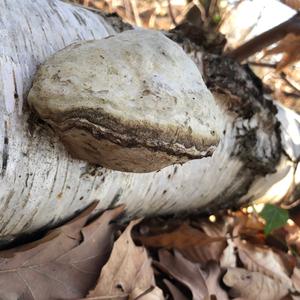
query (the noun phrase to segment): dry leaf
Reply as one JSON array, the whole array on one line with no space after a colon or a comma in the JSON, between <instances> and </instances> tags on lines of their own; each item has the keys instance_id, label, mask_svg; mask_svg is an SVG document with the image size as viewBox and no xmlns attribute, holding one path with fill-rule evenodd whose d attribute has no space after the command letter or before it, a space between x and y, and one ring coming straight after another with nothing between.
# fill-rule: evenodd
<instances>
[{"instance_id":1,"label":"dry leaf","mask_svg":"<svg viewBox=\"0 0 300 300\"><path fill-rule=\"evenodd\" d=\"M296 267L295 267L293 271L293 273L291 277L292 282L295 289L299 292L300 292L300 268Z\"/></svg>"},{"instance_id":2,"label":"dry leaf","mask_svg":"<svg viewBox=\"0 0 300 300\"><path fill-rule=\"evenodd\" d=\"M213 298L210 296L215 296L216 299L220 299L225 300L229 299L226 292L221 288L220 283L221 271L219 265L215 262L212 262L208 263L205 269L202 273L205 280L205 283L208 289L209 299Z\"/></svg>"},{"instance_id":3,"label":"dry leaf","mask_svg":"<svg viewBox=\"0 0 300 300\"><path fill-rule=\"evenodd\" d=\"M282 0L282 2L294 9L296 10L300 10L300 1L298 0Z\"/></svg>"},{"instance_id":4,"label":"dry leaf","mask_svg":"<svg viewBox=\"0 0 300 300\"><path fill-rule=\"evenodd\" d=\"M212 242L211 244L202 246L195 246L188 248L186 248L179 251L184 255L185 259L186 258L192 262L198 263L202 266L206 266L204 265L209 261L219 261L222 254L226 246L226 242L222 241L223 242Z\"/></svg>"},{"instance_id":5,"label":"dry leaf","mask_svg":"<svg viewBox=\"0 0 300 300\"><path fill-rule=\"evenodd\" d=\"M285 238L287 245L291 247L300 255L300 230L299 226L295 224L296 225L288 225L284 227L285 233L286 233Z\"/></svg>"},{"instance_id":6,"label":"dry leaf","mask_svg":"<svg viewBox=\"0 0 300 300\"><path fill-rule=\"evenodd\" d=\"M115 243L109 260L102 270L96 286L92 291L90 291L86 299L106 296L123 299L127 299L129 297L132 299L139 297L136 292L139 292L141 296L146 296L143 293L155 286L154 276L150 258L148 257L146 249L143 247L139 247L135 245L131 237L131 231L134 225L135 225L140 221L132 221ZM159 297L156 294L157 299L164 299L161 292Z\"/></svg>"},{"instance_id":7,"label":"dry leaf","mask_svg":"<svg viewBox=\"0 0 300 300\"><path fill-rule=\"evenodd\" d=\"M129 300L136 300L134 299L143 300L160 300L164 299L163 296L162 290L157 287L152 287L145 291L138 288L135 288L130 295Z\"/></svg>"},{"instance_id":8,"label":"dry leaf","mask_svg":"<svg viewBox=\"0 0 300 300\"><path fill-rule=\"evenodd\" d=\"M188 296L187 298L173 283L172 284L169 280L165 279L163 281L168 288L171 295L172 295L173 299L180 300L188 300Z\"/></svg>"},{"instance_id":9,"label":"dry leaf","mask_svg":"<svg viewBox=\"0 0 300 300\"><path fill-rule=\"evenodd\" d=\"M217 222L211 222L206 219L203 221L201 220L196 223L194 221L193 224L194 226L204 231L208 236L215 237L224 237L227 235L226 234L231 226L232 220L231 218L224 218L224 220L220 220Z\"/></svg>"},{"instance_id":10,"label":"dry leaf","mask_svg":"<svg viewBox=\"0 0 300 300\"><path fill-rule=\"evenodd\" d=\"M240 259L245 267L250 271L260 272L260 273L279 280L283 283L288 287L291 287L292 283L284 264L280 256L271 249L267 248L258 247L244 241L240 241L239 239L236 239L235 242L238 249L238 254Z\"/></svg>"},{"instance_id":11,"label":"dry leaf","mask_svg":"<svg viewBox=\"0 0 300 300\"><path fill-rule=\"evenodd\" d=\"M156 266L162 271L170 275L190 289L194 300L206 299L208 295L208 291L203 277L200 268L200 264L193 263L183 257L179 252L175 251L173 256L169 251L165 250L159 250L159 262L155 262L155 266Z\"/></svg>"},{"instance_id":12,"label":"dry leaf","mask_svg":"<svg viewBox=\"0 0 300 300\"><path fill-rule=\"evenodd\" d=\"M231 293L233 297L240 297L244 299L251 300L263 299L264 300L279 300L283 297L288 294L288 287L278 280L269 277L261 273L257 272L252 272L245 269L239 268L228 268L227 272L223 278L224 283L231 288Z\"/></svg>"},{"instance_id":13,"label":"dry leaf","mask_svg":"<svg viewBox=\"0 0 300 300\"><path fill-rule=\"evenodd\" d=\"M204 238L201 244L197 244L186 247L181 247L180 251L189 261L200 263L202 267L209 261L213 260L218 262L227 244L226 241L226 232L227 228L226 224L210 223L212 222L201 222L196 226L204 231ZM202 231L199 232L203 235Z\"/></svg>"},{"instance_id":14,"label":"dry leaf","mask_svg":"<svg viewBox=\"0 0 300 300\"><path fill-rule=\"evenodd\" d=\"M226 239L223 237L210 237L205 233L184 223L177 228L171 232L167 232L159 234L152 236L146 236L140 235L136 238L144 245L148 247L161 247L170 249L173 248L180 250L185 250L190 247L195 246L202 246L210 244L217 241L223 241Z\"/></svg>"},{"instance_id":15,"label":"dry leaf","mask_svg":"<svg viewBox=\"0 0 300 300\"><path fill-rule=\"evenodd\" d=\"M99 272L109 255L111 249L114 230L114 226L110 226L110 222L123 212L123 208L119 207L113 210L104 212L100 217L90 224L84 227L88 217L94 206L92 206L85 211L72 221L61 227L52 231L42 239L36 242L16 248L0 252L0 285L1 297L4 299L19 299L34 300L41 299L45 300L50 299L71 299L83 297L94 284L97 279Z\"/></svg>"},{"instance_id":16,"label":"dry leaf","mask_svg":"<svg viewBox=\"0 0 300 300\"><path fill-rule=\"evenodd\" d=\"M235 248L234 242L230 239L228 239L227 242L227 246L224 250L220 258L220 266L224 268L232 267L236 267L237 265L236 259Z\"/></svg>"},{"instance_id":17,"label":"dry leaf","mask_svg":"<svg viewBox=\"0 0 300 300\"><path fill-rule=\"evenodd\" d=\"M294 223L300 227L300 207L298 204L297 206L289 210L289 214L290 218L294 221Z\"/></svg>"},{"instance_id":18,"label":"dry leaf","mask_svg":"<svg viewBox=\"0 0 300 300\"><path fill-rule=\"evenodd\" d=\"M265 56L270 55L282 53L283 55L282 59L281 59L276 68L276 71L280 71L284 69L287 66L299 60L300 58L300 36L295 34L289 33L273 48L265 52Z\"/></svg>"},{"instance_id":19,"label":"dry leaf","mask_svg":"<svg viewBox=\"0 0 300 300\"><path fill-rule=\"evenodd\" d=\"M234 216L234 224L232 232L232 236L235 237L241 237L246 240L249 241L254 244L265 244L265 235L263 231L265 226L265 224L261 222L261 220L255 213L253 214L248 214L241 212L236 212Z\"/></svg>"}]
</instances>

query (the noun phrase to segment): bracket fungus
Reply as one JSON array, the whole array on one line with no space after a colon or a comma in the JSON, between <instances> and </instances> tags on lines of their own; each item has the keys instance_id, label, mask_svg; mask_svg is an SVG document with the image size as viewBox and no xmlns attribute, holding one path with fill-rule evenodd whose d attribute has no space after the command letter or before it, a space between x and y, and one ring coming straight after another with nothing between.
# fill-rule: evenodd
<instances>
[{"instance_id":1,"label":"bracket fungus","mask_svg":"<svg viewBox=\"0 0 300 300\"><path fill-rule=\"evenodd\" d=\"M200 158L211 155L219 141L223 127L221 123L220 110L213 97L205 85L197 67L179 46L159 32L148 30L130 30L101 40L83 41L77 42L56 53L40 66L28 97L29 103L39 116L53 128L73 157L116 170L132 172L148 172L157 170L174 163L182 163L188 160Z\"/></svg>"}]
</instances>

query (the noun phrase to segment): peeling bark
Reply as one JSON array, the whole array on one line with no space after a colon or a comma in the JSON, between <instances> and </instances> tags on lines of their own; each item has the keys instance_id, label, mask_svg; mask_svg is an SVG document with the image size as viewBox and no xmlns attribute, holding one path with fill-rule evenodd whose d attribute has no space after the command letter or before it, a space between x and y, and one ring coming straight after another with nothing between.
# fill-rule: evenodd
<instances>
[{"instance_id":1,"label":"peeling bark","mask_svg":"<svg viewBox=\"0 0 300 300\"><path fill-rule=\"evenodd\" d=\"M200 51L187 50L202 72L206 82L224 111L224 121L226 125L223 138L212 157L189 161L182 165L174 165L152 173L140 174L120 172L94 166L82 161L72 159L51 129L44 123L32 118L26 102L27 95L37 68L49 56L77 40L99 39L114 33L114 23L90 11L55 0L41 0L7 1L1 0L0 5L0 174L0 235L2 240L8 240L16 235L36 230L46 226L52 226L69 217L95 200L99 201L99 210L123 203L126 204L128 216L173 213L196 210L209 211L226 207L234 207L253 200L276 201L291 196L299 183L300 173L297 167L300 154L300 119L298 115L280 106L277 113L274 105L262 96L262 92L249 73L232 61L211 55L202 55Z\"/></svg>"}]
</instances>

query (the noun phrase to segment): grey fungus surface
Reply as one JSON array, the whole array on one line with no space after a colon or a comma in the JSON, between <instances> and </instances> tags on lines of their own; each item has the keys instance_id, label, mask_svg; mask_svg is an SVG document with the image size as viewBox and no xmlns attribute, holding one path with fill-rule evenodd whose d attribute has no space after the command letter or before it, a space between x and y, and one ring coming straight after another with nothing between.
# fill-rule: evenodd
<instances>
[{"instance_id":1,"label":"grey fungus surface","mask_svg":"<svg viewBox=\"0 0 300 300\"><path fill-rule=\"evenodd\" d=\"M175 163L183 163L191 159L201 158L211 155L219 141L223 127L221 112L213 97L206 87L196 66L180 47L159 32L148 30L131 30L103 39L77 42L56 53L39 68L28 98L30 106L53 128L69 151L74 157L111 169L128 172L151 172Z\"/></svg>"}]
</instances>

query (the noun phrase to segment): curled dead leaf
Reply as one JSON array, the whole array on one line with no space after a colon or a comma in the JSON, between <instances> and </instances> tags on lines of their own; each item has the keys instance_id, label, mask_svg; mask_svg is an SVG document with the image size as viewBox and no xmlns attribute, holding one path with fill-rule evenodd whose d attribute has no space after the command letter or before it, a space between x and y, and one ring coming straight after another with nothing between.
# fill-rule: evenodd
<instances>
[{"instance_id":1,"label":"curled dead leaf","mask_svg":"<svg viewBox=\"0 0 300 300\"><path fill-rule=\"evenodd\" d=\"M224 250L220 258L220 265L222 268L235 267L237 266L237 260L235 252L235 247L234 242L230 239L228 239L227 242L227 246Z\"/></svg>"},{"instance_id":2,"label":"curled dead leaf","mask_svg":"<svg viewBox=\"0 0 300 300\"><path fill-rule=\"evenodd\" d=\"M300 269L299 267L295 267L293 271L293 273L291 277L292 282L294 287L297 291L298 292L300 292Z\"/></svg>"},{"instance_id":3,"label":"curled dead leaf","mask_svg":"<svg viewBox=\"0 0 300 300\"><path fill-rule=\"evenodd\" d=\"M188 288L191 292L193 296L193 299L201 299L205 300L210 299L220 299L224 300L228 299L227 293L221 288L220 283L221 272L220 268L216 262L211 262L207 264L205 268L201 268L199 264L191 262L181 255L180 252L175 251L173 256L169 251L163 250L159 250L159 262L155 262L155 265L163 272L169 275ZM172 294L176 295L175 299L185 299L181 293L173 284L168 281L165 282Z\"/></svg>"},{"instance_id":4,"label":"curled dead leaf","mask_svg":"<svg viewBox=\"0 0 300 300\"><path fill-rule=\"evenodd\" d=\"M252 272L245 269L239 268L229 268L223 278L224 283L231 288L231 296L236 297L240 297L244 299L251 300L263 299L264 300L279 300L283 297L287 295L289 291L289 287L284 284L278 280L269 277L259 272Z\"/></svg>"},{"instance_id":5,"label":"curled dead leaf","mask_svg":"<svg viewBox=\"0 0 300 300\"><path fill-rule=\"evenodd\" d=\"M282 2L294 9L296 10L300 10L300 1L298 0L282 0Z\"/></svg>"},{"instance_id":6,"label":"curled dead leaf","mask_svg":"<svg viewBox=\"0 0 300 300\"><path fill-rule=\"evenodd\" d=\"M214 262L209 262L206 266L202 273L204 278L207 289L208 289L209 299L220 299L225 300L229 299L227 294L220 285L221 271L220 267L219 267L218 263Z\"/></svg>"},{"instance_id":7,"label":"curled dead leaf","mask_svg":"<svg viewBox=\"0 0 300 300\"><path fill-rule=\"evenodd\" d=\"M145 248L136 246L132 240L131 233L133 226L137 224L139 220L131 222L115 243L110 257L107 263L103 268L97 283L94 289L90 291L86 299L92 299L96 297L115 297L135 299L149 299L149 295L147 296L149 289L154 288L155 286L154 274L151 265L151 260L148 256L147 252ZM155 295L155 299L163 299L162 292L157 288L152 290L151 291L151 297Z\"/></svg>"},{"instance_id":8,"label":"curled dead leaf","mask_svg":"<svg viewBox=\"0 0 300 300\"><path fill-rule=\"evenodd\" d=\"M270 248L257 246L251 244L245 241L242 241L238 239L234 239L238 250L238 255L245 268L250 271L259 272L272 278L280 281L290 289L292 285L288 272L280 255L275 252Z\"/></svg>"},{"instance_id":9,"label":"curled dead leaf","mask_svg":"<svg viewBox=\"0 0 300 300\"><path fill-rule=\"evenodd\" d=\"M159 262L155 262L155 266L165 273L170 275L175 278L179 282L187 287L191 292L193 296L193 299L205 299L208 295L208 291L202 274L200 268L200 264L193 263L183 257L179 252L175 251L173 256L169 251L165 250L159 250Z\"/></svg>"},{"instance_id":10,"label":"curled dead leaf","mask_svg":"<svg viewBox=\"0 0 300 300\"><path fill-rule=\"evenodd\" d=\"M281 59L276 68L278 72L282 70L289 65L293 63L294 63L300 59L300 54L299 50L300 46L300 36L292 33L288 33L273 49L267 50L266 49L265 56L270 55L282 53L283 55L282 59Z\"/></svg>"},{"instance_id":11,"label":"curled dead leaf","mask_svg":"<svg viewBox=\"0 0 300 300\"><path fill-rule=\"evenodd\" d=\"M170 281L166 279L163 280L163 281L167 287L169 291L173 298L173 299L180 300L188 300L188 297L181 292L179 288L178 288Z\"/></svg>"},{"instance_id":12,"label":"curled dead leaf","mask_svg":"<svg viewBox=\"0 0 300 300\"><path fill-rule=\"evenodd\" d=\"M157 287L150 287L149 289L145 291L139 288L134 288L134 289L130 295L129 298L129 300L160 300L164 299L163 295L162 290Z\"/></svg>"},{"instance_id":13,"label":"curled dead leaf","mask_svg":"<svg viewBox=\"0 0 300 300\"><path fill-rule=\"evenodd\" d=\"M228 227L226 223L214 223L206 221L207 222L200 222L196 225L201 233L201 235L205 234L203 240L201 244L200 243L179 249L182 254L188 259L193 262L200 263L203 267L209 261L219 261L222 254L227 245L226 240L226 234Z\"/></svg>"},{"instance_id":14,"label":"curled dead leaf","mask_svg":"<svg viewBox=\"0 0 300 300\"><path fill-rule=\"evenodd\" d=\"M224 241L226 237L220 236L215 237L209 236L204 232L191 226L186 223L182 223L179 227L170 232L165 232L155 235L151 236L139 235L136 238L144 245L148 247L161 248L165 248L169 249L174 248L178 250L185 250L188 248L195 246L202 246L210 244L216 242Z\"/></svg>"},{"instance_id":15,"label":"curled dead leaf","mask_svg":"<svg viewBox=\"0 0 300 300\"><path fill-rule=\"evenodd\" d=\"M293 225L289 225L285 226L284 231L285 229L285 240L287 245L291 248L293 248L300 256L300 229L298 225L294 224Z\"/></svg>"}]
</instances>

